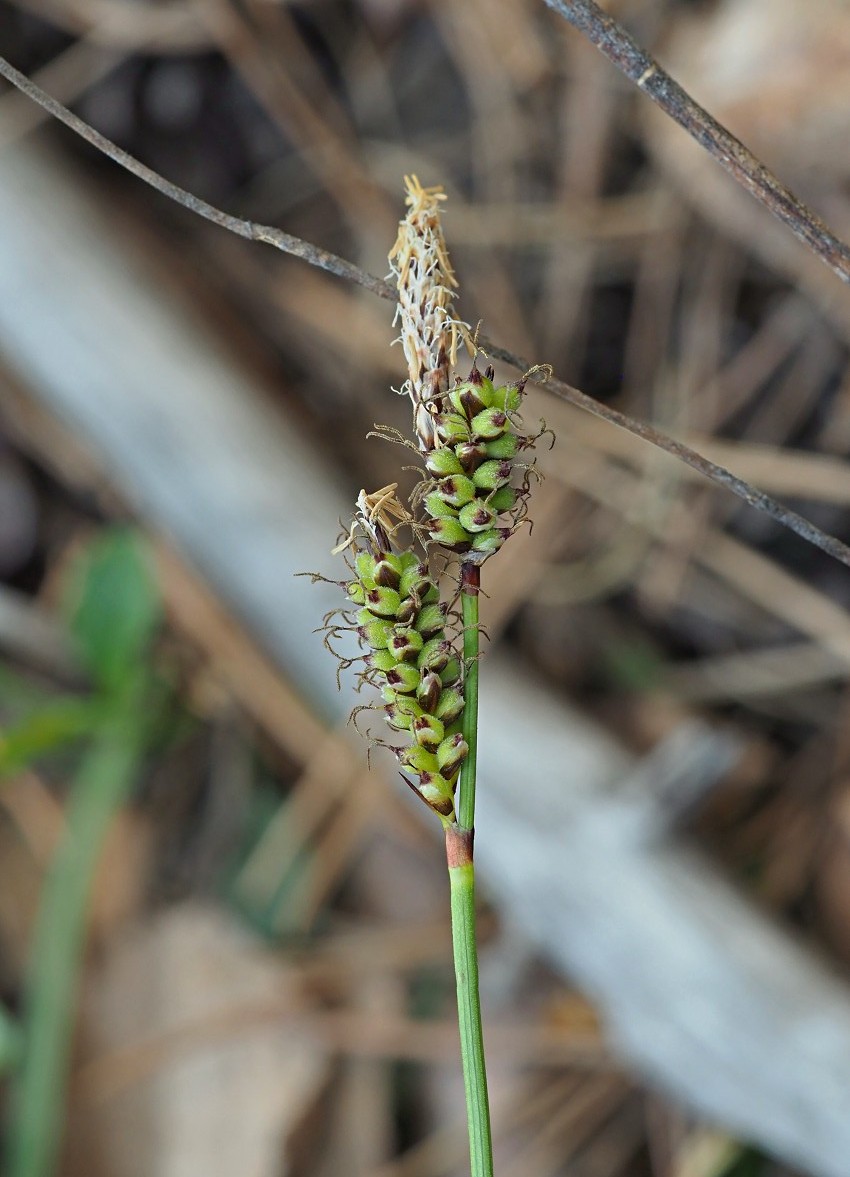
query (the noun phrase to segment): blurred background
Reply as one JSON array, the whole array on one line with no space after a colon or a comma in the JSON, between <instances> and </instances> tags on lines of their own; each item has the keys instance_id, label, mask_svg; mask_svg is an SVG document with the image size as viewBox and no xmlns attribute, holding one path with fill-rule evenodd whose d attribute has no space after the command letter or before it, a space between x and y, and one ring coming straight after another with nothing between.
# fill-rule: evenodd
<instances>
[{"instance_id":1,"label":"blurred background","mask_svg":"<svg viewBox=\"0 0 850 1177\"><path fill-rule=\"evenodd\" d=\"M11 1176L161 1177L453 1177L467 1171L443 860L438 838L389 765L345 729L353 696L311 630L335 601L294 572L338 574L329 552L357 491L394 481L401 451L365 435L376 421L407 428L409 405L391 392L406 376L388 302L265 246L236 238L154 194L12 91L0 95L0 551L0 1083ZM544 418L557 435L526 531L486 567L484 728L499 756L481 769L482 981L500 1177L715 1177L846 1173L850 1103L850 798L848 569L638 440L532 389L526 419ZM492 339L601 400L675 435L850 543L850 301L844 288L563 21L535 0L167 0L1 0L0 52L101 131L176 184L241 217L280 227L383 277L403 206L403 175L446 187L445 231L460 284L458 312ZM705 105L844 236L849 235L850 8L845 0L609 0L605 6ZM55 1137L57 1159L28 1160Z\"/></svg>"}]
</instances>

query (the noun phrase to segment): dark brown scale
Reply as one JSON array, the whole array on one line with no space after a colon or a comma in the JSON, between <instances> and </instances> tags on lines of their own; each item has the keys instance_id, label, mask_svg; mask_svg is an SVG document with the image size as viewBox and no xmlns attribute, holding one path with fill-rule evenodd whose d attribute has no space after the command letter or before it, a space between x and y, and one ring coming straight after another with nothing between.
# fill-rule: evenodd
<instances>
[{"instance_id":1,"label":"dark brown scale","mask_svg":"<svg viewBox=\"0 0 850 1177\"><path fill-rule=\"evenodd\" d=\"M433 714L438 703L442 690L442 683L439 675L433 672L429 672L424 675L416 693L417 701L424 711Z\"/></svg>"},{"instance_id":2,"label":"dark brown scale","mask_svg":"<svg viewBox=\"0 0 850 1177\"><path fill-rule=\"evenodd\" d=\"M455 446L455 453L465 473L471 475L484 460L487 456L486 446L482 443L466 442Z\"/></svg>"},{"instance_id":3,"label":"dark brown scale","mask_svg":"<svg viewBox=\"0 0 850 1177\"><path fill-rule=\"evenodd\" d=\"M472 388L466 388L459 396L459 400L468 420L470 420L487 407L485 403L475 392Z\"/></svg>"},{"instance_id":4,"label":"dark brown scale","mask_svg":"<svg viewBox=\"0 0 850 1177\"><path fill-rule=\"evenodd\" d=\"M395 616L396 621L404 625L408 625L413 621L420 607L418 600L413 595L401 602Z\"/></svg>"},{"instance_id":5,"label":"dark brown scale","mask_svg":"<svg viewBox=\"0 0 850 1177\"><path fill-rule=\"evenodd\" d=\"M382 587L397 589L400 581L400 576L397 570L387 560L380 560L375 567L374 576L375 583Z\"/></svg>"}]
</instances>

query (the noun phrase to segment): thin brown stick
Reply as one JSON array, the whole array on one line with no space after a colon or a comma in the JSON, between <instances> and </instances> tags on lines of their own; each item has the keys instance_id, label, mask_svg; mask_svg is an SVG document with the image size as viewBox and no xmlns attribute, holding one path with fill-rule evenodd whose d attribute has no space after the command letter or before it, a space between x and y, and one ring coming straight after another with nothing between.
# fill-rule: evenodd
<instances>
[{"instance_id":1,"label":"thin brown stick","mask_svg":"<svg viewBox=\"0 0 850 1177\"><path fill-rule=\"evenodd\" d=\"M742 143L689 96L687 92L653 59L615 19L601 10L594 0L545 0L550 7L586 36L591 43L706 150L749 192L782 222L845 282L850 283L850 246L836 236L820 218L802 202Z\"/></svg>"},{"instance_id":2,"label":"thin brown stick","mask_svg":"<svg viewBox=\"0 0 850 1177\"><path fill-rule=\"evenodd\" d=\"M780 524L844 564L850 566L850 546L824 532L804 518L720 465L706 458L688 446L645 423L628 416L554 377L546 379L536 376L536 382L554 396L628 431L677 458L701 474L729 491L754 508L767 514ZM479 341L485 353L522 371L529 371L531 367L524 359L484 339Z\"/></svg>"},{"instance_id":3,"label":"thin brown stick","mask_svg":"<svg viewBox=\"0 0 850 1177\"><path fill-rule=\"evenodd\" d=\"M0 57L0 75L63 123L114 161L167 197L196 214L244 238L269 244L329 273L352 282L387 300L395 301L395 288L340 257L271 226L262 225L230 215L175 185L125 152L70 111ZM707 459L683 443L598 401L558 379L538 377L538 383L552 395L632 433L683 462L840 562L850 567L850 547L721 466ZM486 354L524 372L528 372L533 365L511 352L485 339L479 341Z\"/></svg>"},{"instance_id":4,"label":"thin brown stick","mask_svg":"<svg viewBox=\"0 0 850 1177\"><path fill-rule=\"evenodd\" d=\"M228 214L167 180L123 150L74 114L0 57L0 75L57 119L122 167L161 193L190 211L244 238L267 243L284 252L300 258L312 265L362 286L386 299L394 299L395 291L388 284L333 254L274 227L262 225Z\"/></svg>"}]
</instances>

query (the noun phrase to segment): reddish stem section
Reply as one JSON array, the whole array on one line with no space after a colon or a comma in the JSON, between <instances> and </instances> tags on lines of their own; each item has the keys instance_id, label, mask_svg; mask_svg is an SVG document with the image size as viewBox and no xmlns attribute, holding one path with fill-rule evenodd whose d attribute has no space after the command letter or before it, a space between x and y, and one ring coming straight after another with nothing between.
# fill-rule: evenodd
<instances>
[{"instance_id":1,"label":"reddish stem section","mask_svg":"<svg viewBox=\"0 0 850 1177\"><path fill-rule=\"evenodd\" d=\"M480 591L480 566L476 564L464 562L461 568L461 592L471 595L477 596Z\"/></svg>"},{"instance_id":2,"label":"reddish stem section","mask_svg":"<svg viewBox=\"0 0 850 1177\"><path fill-rule=\"evenodd\" d=\"M473 853L474 831L461 829L453 826L448 826L445 832L447 864L449 869L471 865L473 861Z\"/></svg>"}]
</instances>

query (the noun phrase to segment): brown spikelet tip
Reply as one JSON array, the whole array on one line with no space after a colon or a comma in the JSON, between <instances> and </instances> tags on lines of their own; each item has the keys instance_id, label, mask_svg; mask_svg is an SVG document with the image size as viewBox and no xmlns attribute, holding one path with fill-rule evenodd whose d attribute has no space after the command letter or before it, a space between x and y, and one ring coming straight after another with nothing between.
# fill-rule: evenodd
<instances>
[{"instance_id":1,"label":"brown spikelet tip","mask_svg":"<svg viewBox=\"0 0 850 1177\"><path fill-rule=\"evenodd\" d=\"M389 255L391 270L397 279L398 303L395 321L400 323L400 338L407 362L409 379L405 389L410 395L414 408L414 422L420 448L424 452L433 449L437 443L430 404L448 389L450 372L456 362L457 348L463 325L456 321L453 300L458 284L450 262L440 219L440 206L447 197L440 186L424 188L416 176L405 177L407 214L400 223L398 237Z\"/></svg>"}]
</instances>

